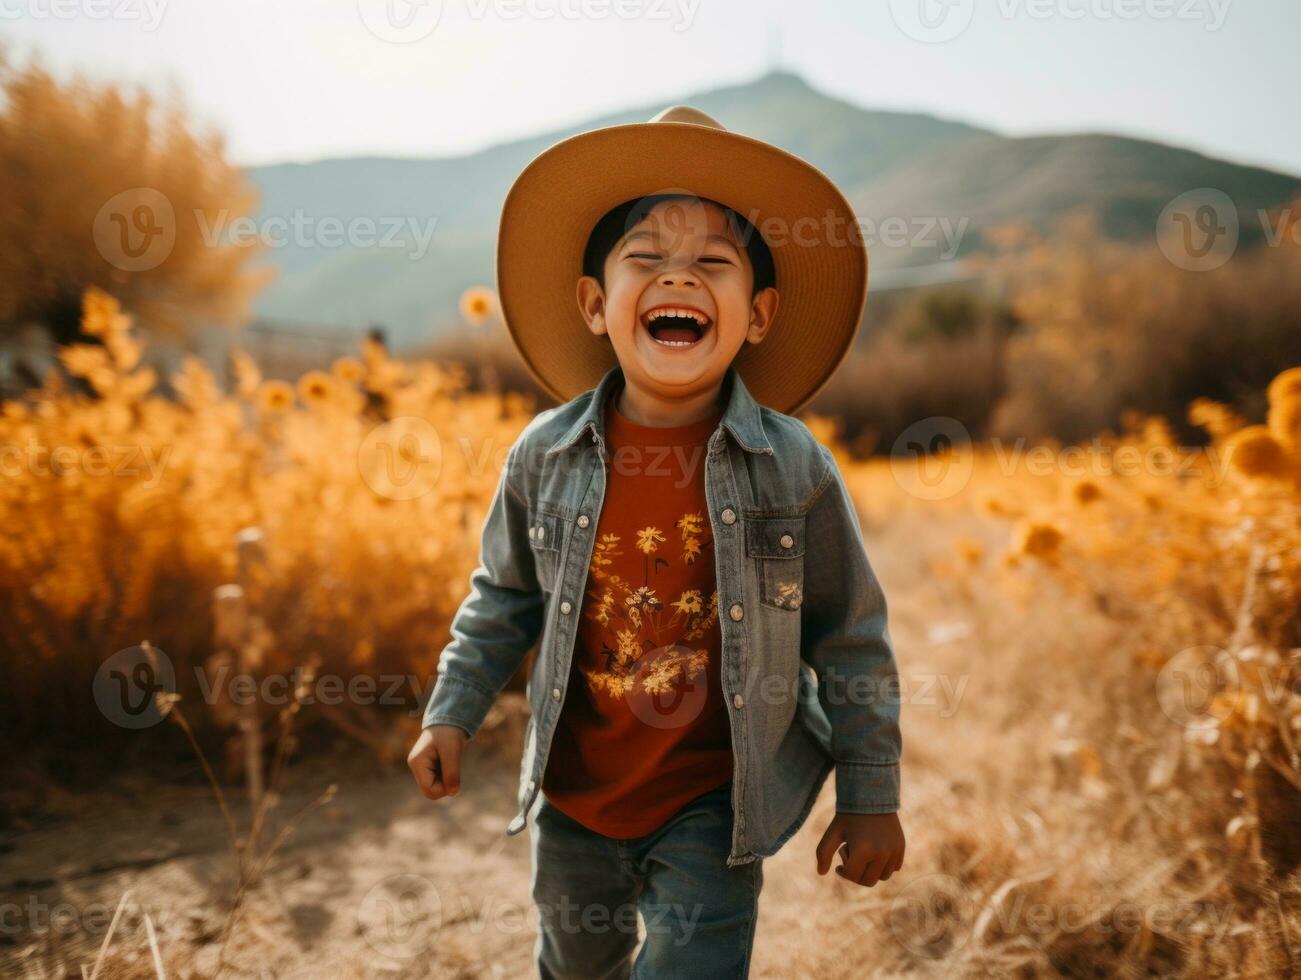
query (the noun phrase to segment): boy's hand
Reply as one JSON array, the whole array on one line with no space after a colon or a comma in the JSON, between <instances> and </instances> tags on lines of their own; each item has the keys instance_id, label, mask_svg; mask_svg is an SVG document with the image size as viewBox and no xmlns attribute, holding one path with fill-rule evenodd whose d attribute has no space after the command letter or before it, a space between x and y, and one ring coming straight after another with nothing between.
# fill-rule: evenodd
<instances>
[{"instance_id":1,"label":"boy's hand","mask_svg":"<svg viewBox=\"0 0 1301 980\"><path fill-rule=\"evenodd\" d=\"M446 796L457 795L460 785L460 761L463 745L468 741L465 731L454 725L433 725L422 731L408 756L408 765L423 795L432 800L438 800Z\"/></svg>"},{"instance_id":2,"label":"boy's hand","mask_svg":"<svg viewBox=\"0 0 1301 980\"><path fill-rule=\"evenodd\" d=\"M835 869L838 875L857 884L872 887L879 881L889 879L892 873L901 868L905 849L905 839L897 813L883 814L859 814L837 813L830 823L817 848L818 874L824 876L843 844L845 850L842 864Z\"/></svg>"}]
</instances>

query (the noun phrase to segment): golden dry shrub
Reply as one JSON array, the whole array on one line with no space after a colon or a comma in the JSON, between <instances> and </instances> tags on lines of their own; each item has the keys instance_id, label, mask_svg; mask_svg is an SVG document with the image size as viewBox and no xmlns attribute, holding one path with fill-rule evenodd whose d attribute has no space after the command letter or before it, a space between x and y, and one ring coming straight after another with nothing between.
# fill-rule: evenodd
<instances>
[{"instance_id":1,"label":"golden dry shrub","mask_svg":"<svg viewBox=\"0 0 1301 980\"><path fill-rule=\"evenodd\" d=\"M251 358L239 352L232 358L233 390L226 392L203 363L189 357L170 379L173 395L162 394L125 314L109 294L92 289L85 297L82 328L95 342L63 347L60 360L68 373L89 383L89 393L73 391L56 375L20 402L5 402L0 417L0 444L9 448L0 500L14 533L0 536L0 625L8 655L0 661L0 680L11 698L4 725L28 733L46 727L61 704L60 728L72 737L95 727L94 706L84 695L102 661L147 638L170 658L188 699L200 701L194 674L214 650L213 589L241 579L236 540L246 528L260 528L266 577L254 611L266 626L260 668L280 675L313 663L319 671L350 678L361 669L420 680L401 691L411 701L431 675L477 558L481 527L507 451L534 410L529 400L469 392L457 365L394 360L372 343L340 369L308 372L296 381L264 380ZM356 730L375 708L350 703L316 709ZM65 706L84 704L81 716Z\"/></svg>"},{"instance_id":2,"label":"golden dry shrub","mask_svg":"<svg viewBox=\"0 0 1301 980\"><path fill-rule=\"evenodd\" d=\"M1301 862L1301 847L1287 844L1301 815L1301 766L1295 745L1301 730L1301 656L1301 482L1290 411L1301 398L1301 369L1281 372L1268 386L1270 424L1243 425L1235 413L1214 401L1200 400L1189 407L1189 418L1212 435L1212 445L1201 451L1182 446L1161 420L1134 418L1129 433L1113 444L1111 458L1145 461L1103 478L1072 479L1060 471L1038 477L1039 482L1064 485L1054 496L1079 505L1083 489L1091 506L1062 511L1060 521L1071 528L1072 562L1057 579L1076 589L1119 622L1130 623L1137 663L1158 671L1172 686L1196 667L1176 659L1181 650L1219 650L1208 710L1185 731L1189 751L1211 755L1220 767L1202 767L1203 776L1227 778L1231 786L1188 787L1195 796L1239 802L1231 815L1265 860L1283 870ZM1058 567L1064 537L1060 526L1042 503L1014 528L1013 559L1036 558ZM1029 499L1031 485L1017 476L1016 493ZM996 516L1009 516L1004 509L989 509ZM1171 732L1157 727L1154 739Z\"/></svg>"},{"instance_id":3,"label":"golden dry shrub","mask_svg":"<svg viewBox=\"0 0 1301 980\"><path fill-rule=\"evenodd\" d=\"M116 85L97 85L77 76L63 81L36 64L15 65L0 52L0 199L5 202L5 220L0 223L0 324L41 323L61 341L75 338L83 291L92 285L113 294L155 331L175 333L198 321L234 324L245 315L250 297L274 275L270 267L253 268L257 248L222 238L222 228L256 209L257 193L244 172L227 161L222 137L191 126L180 104L168 104Z\"/></svg>"}]
</instances>

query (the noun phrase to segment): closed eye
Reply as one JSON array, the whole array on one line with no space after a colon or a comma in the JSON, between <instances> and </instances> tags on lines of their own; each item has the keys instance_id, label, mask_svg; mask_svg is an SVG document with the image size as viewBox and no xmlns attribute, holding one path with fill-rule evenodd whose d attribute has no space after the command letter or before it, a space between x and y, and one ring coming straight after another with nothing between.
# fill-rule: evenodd
<instances>
[{"instance_id":1,"label":"closed eye","mask_svg":"<svg viewBox=\"0 0 1301 980\"><path fill-rule=\"evenodd\" d=\"M634 253L630 253L625 257L635 259L657 261L662 257L654 253L636 252Z\"/></svg>"}]
</instances>

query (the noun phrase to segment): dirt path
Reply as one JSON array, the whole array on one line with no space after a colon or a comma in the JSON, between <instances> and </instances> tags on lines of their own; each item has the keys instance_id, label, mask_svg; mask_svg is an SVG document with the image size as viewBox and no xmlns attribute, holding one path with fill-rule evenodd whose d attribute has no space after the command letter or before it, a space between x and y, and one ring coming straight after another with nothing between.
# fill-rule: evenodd
<instances>
[{"instance_id":1,"label":"dirt path","mask_svg":"<svg viewBox=\"0 0 1301 980\"><path fill-rule=\"evenodd\" d=\"M497 745L472 745L466 761L463 793L436 806L417 796L404 772L382 772L357 752L338 759L317 759L295 770L279 812L292 815L332 781L339 787L333 803L303 820L252 897L229 947L230 976L524 977L530 975L534 922L529 895L529 836L503 834L513 812L518 752ZM232 860L220 812L203 786L173 788L131 780L98 799L78 799L76 820L22 834L0 858L0 972L7 976L80 976L80 964L90 962L124 890L134 897L117 932L123 949L136 951L128 972L151 977L142 910L153 920L172 975L212 975L232 884ZM948 748L971 734L940 708L905 706L905 828L909 834L909 861L904 873L870 891L815 872L814 848L835 807L831 780L805 826L779 854L767 861L754 963L756 977L885 977L902 963L914 974L932 967L909 956L888 924L888 907L941 842L923 817L937 808L951 809L955 783L948 776L963 759ZM970 652L962 642L971 625L942 611L944 599L928 569L932 556L950 549L951 531L920 516L885 527L865 513L870 555L891 600L892 631L903 672L965 669ZM966 771L961 785L982 779L982 772Z\"/></svg>"}]
</instances>

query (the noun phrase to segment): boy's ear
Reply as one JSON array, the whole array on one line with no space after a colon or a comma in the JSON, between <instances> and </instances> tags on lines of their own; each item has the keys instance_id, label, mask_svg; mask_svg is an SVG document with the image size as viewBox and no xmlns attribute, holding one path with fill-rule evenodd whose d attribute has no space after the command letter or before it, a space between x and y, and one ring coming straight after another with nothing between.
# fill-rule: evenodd
<instances>
[{"instance_id":1,"label":"boy's ear","mask_svg":"<svg viewBox=\"0 0 1301 980\"><path fill-rule=\"evenodd\" d=\"M768 287L755 294L751 302L750 319L746 336L748 342L758 344L765 338L775 317L779 304L779 295L776 287Z\"/></svg>"},{"instance_id":2,"label":"boy's ear","mask_svg":"<svg viewBox=\"0 0 1301 980\"><path fill-rule=\"evenodd\" d=\"M577 282L576 292L579 309L590 331L595 335L603 335L608 332L605 320L605 300L603 288L595 277L582 275Z\"/></svg>"}]
</instances>

